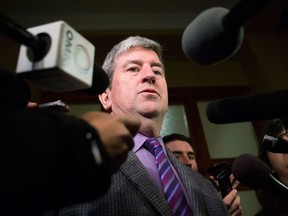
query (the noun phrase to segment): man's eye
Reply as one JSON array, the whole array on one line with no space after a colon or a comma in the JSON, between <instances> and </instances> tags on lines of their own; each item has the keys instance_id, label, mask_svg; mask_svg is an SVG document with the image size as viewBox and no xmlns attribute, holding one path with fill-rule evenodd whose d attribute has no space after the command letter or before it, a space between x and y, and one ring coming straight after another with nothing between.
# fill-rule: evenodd
<instances>
[{"instance_id":1,"label":"man's eye","mask_svg":"<svg viewBox=\"0 0 288 216\"><path fill-rule=\"evenodd\" d=\"M178 160L180 158L180 154L176 153L174 153L174 155Z\"/></svg>"},{"instance_id":2,"label":"man's eye","mask_svg":"<svg viewBox=\"0 0 288 216\"><path fill-rule=\"evenodd\" d=\"M138 70L138 68L136 67L131 67L127 69L129 70L127 71L137 72Z\"/></svg>"},{"instance_id":3,"label":"man's eye","mask_svg":"<svg viewBox=\"0 0 288 216\"><path fill-rule=\"evenodd\" d=\"M129 71L136 72L138 70L135 68L130 68Z\"/></svg>"},{"instance_id":4,"label":"man's eye","mask_svg":"<svg viewBox=\"0 0 288 216\"><path fill-rule=\"evenodd\" d=\"M195 160L195 156L191 155L190 155L187 157L191 160Z\"/></svg>"},{"instance_id":5,"label":"man's eye","mask_svg":"<svg viewBox=\"0 0 288 216\"><path fill-rule=\"evenodd\" d=\"M154 70L154 74L158 75L162 75L164 73L162 71L158 70Z\"/></svg>"}]
</instances>

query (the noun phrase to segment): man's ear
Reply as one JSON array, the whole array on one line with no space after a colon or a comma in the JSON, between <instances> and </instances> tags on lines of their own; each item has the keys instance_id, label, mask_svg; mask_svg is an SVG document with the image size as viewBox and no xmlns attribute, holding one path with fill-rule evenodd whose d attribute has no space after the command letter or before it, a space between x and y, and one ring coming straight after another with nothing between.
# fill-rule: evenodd
<instances>
[{"instance_id":1,"label":"man's ear","mask_svg":"<svg viewBox=\"0 0 288 216\"><path fill-rule=\"evenodd\" d=\"M105 89L107 90L98 96L98 97L103 107L106 111L110 112L112 104L110 98L110 91L109 89Z\"/></svg>"}]
</instances>

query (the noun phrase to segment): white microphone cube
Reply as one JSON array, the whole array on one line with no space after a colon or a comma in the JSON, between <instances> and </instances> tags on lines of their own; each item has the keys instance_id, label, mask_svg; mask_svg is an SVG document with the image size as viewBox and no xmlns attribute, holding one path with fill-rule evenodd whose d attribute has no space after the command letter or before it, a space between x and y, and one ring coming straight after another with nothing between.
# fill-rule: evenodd
<instances>
[{"instance_id":1,"label":"white microphone cube","mask_svg":"<svg viewBox=\"0 0 288 216\"><path fill-rule=\"evenodd\" d=\"M17 64L16 72L18 75L40 84L46 90L57 92L70 91L92 87L92 83L94 63L95 46L77 32L64 21L57 21L39 26L28 28L27 31L36 36L43 33L49 35L51 40L51 45L46 55L41 59L35 62L30 59L27 53L32 50L26 46L21 45Z\"/></svg>"}]
</instances>

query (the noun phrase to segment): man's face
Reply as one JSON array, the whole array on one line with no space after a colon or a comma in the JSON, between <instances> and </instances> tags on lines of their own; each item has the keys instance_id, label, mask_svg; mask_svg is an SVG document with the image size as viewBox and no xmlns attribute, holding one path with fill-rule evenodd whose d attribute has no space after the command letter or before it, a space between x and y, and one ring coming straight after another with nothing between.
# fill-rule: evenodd
<instances>
[{"instance_id":1,"label":"man's face","mask_svg":"<svg viewBox=\"0 0 288 216\"><path fill-rule=\"evenodd\" d=\"M113 76L111 88L106 91L109 102L103 107L107 110L111 110L113 114L135 114L150 118L156 117L160 115L164 116L168 108L168 100L167 85L165 77L164 68L157 55L154 51L145 49L138 47L133 47L127 52L119 56L115 61L115 71Z\"/></svg>"},{"instance_id":2,"label":"man's face","mask_svg":"<svg viewBox=\"0 0 288 216\"><path fill-rule=\"evenodd\" d=\"M166 147L170 150L181 163L197 171L198 169L197 163L196 160L195 153L193 149L190 144L185 141L179 140L176 140L166 143Z\"/></svg>"}]
</instances>

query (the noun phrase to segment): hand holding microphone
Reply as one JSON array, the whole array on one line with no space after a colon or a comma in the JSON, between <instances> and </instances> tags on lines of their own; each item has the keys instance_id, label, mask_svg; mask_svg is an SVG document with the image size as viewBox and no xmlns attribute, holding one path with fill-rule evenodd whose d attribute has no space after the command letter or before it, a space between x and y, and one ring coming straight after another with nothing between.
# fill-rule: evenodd
<instances>
[{"instance_id":1,"label":"hand holding microphone","mask_svg":"<svg viewBox=\"0 0 288 216\"><path fill-rule=\"evenodd\" d=\"M224 161L219 163L215 164L211 167L210 167L208 171L211 176L210 178L213 180L220 189L224 204L226 205L229 213L231 215L239 216L242 215L242 209L240 205L240 197L237 192L236 188L238 187L239 183L232 174L230 166Z\"/></svg>"},{"instance_id":2,"label":"hand holding microphone","mask_svg":"<svg viewBox=\"0 0 288 216\"><path fill-rule=\"evenodd\" d=\"M83 114L80 118L86 121L99 132L99 135L102 141L111 160L112 172L115 173L125 161L128 153L134 146L133 136L137 133L140 126L140 120L132 116L125 116L119 117L105 113L99 112L88 112Z\"/></svg>"},{"instance_id":3,"label":"hand holding microphone","mask_svg":"<svg viewBox=\"0 0 288 216\"><path fill-rule=\"evenodd\" d=\"M218 163L209 168L208 173L214 177L214 179L218 181L218 185L220 189L222 197L223 199L232 189L232 185L230 181L231 168L230 167L226 162L222 162Z\"/></svg>"}]
</instances>

